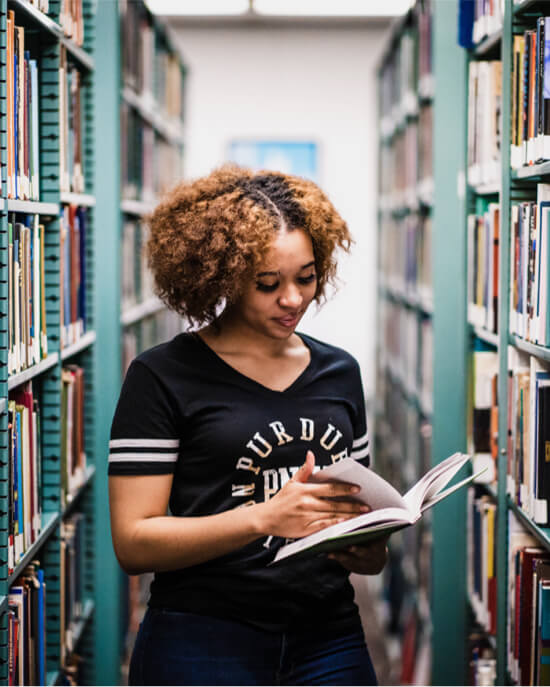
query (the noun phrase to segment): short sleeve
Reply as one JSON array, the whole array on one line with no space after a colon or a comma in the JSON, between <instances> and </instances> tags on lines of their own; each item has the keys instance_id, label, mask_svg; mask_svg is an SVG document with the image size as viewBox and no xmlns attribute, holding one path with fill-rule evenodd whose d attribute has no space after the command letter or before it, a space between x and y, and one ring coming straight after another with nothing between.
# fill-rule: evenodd
<instances>
[{"instance_id":1,"label":"short sleeve","mask_svg":"<svg viewBox=\"0 0 550 687\"><path fill-rule=\"evenodd\" d=\"M125 475L170 474L174 472L179 453L180 440L174 411L166 390L151 370L145 364L135 360L130 366L123 384L112 424L109 446L109 475Z\"/></svg>"},{"instance_id":2,"label":"short sleeve","mask_svg":"<svg viewBox=\"0 0 550 687\"><path fill-rule=\"evenodd\" d=\"M353 395L353 400L355 411L353 422L353 441L352 445L351 458L358 460L367 467L370 463L370 457L369 438L367 424L367 419L363 387L359 365L355 362L354 368Z\"/></svg>"}]
</instances>

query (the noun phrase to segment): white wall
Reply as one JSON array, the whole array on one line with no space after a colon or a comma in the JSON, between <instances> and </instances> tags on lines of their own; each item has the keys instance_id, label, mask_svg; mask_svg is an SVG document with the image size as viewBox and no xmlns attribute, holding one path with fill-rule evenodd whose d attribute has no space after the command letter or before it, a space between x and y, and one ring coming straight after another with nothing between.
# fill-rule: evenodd
<instances>
[{"instance_id":1,"label":"white wall","mask_svg":"<svg viewBox=\"0 0 550 687\"><path fill-rule=\"evenodd\" d=\"M317 141L320 151L320 184L347 222L356 241L352 255L341 260L340 276L343 282L337 295L317 313L309 313L299 329L349 350L360 361L367 398L373 396L375 379L376 195L377 146L375 65L386 33L382 28L356 28L240 27L223 28L184 28L177 33L189 70L186 116L187 140L185 171L187 177L201 176L224 161L228 141L245 138Z\"/></svg>"}]
</instances>

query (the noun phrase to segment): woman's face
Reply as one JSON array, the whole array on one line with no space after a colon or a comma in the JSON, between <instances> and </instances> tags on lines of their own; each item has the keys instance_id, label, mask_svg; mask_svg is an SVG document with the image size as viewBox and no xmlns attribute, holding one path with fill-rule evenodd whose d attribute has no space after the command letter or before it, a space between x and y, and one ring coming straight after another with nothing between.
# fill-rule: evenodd
<instances>
[{"instance_id":1,"label":"woman's face","mask_svg":"<svg viewBox=\"0 0 550 687\"><path fill-rule=\"evenodd\" d=\"M258 267L255 277L245 289L242 296L235 305L235 311L245 324L256 331L272 338L283 339L288 338L294 331L316 293L317 282L313 249L309 235L301 229L290 231L281 230L276 233L264 260Z\"/></svg>"}]
</instances>

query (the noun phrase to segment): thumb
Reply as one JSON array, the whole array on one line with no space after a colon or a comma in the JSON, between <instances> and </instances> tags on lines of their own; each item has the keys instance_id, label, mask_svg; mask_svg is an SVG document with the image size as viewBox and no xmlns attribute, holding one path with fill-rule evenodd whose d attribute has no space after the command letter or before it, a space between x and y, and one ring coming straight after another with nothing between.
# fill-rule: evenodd
<instances>
[{"instance_id":1,"label":"thumb","mask_svg":"<svg viewBox=\"0 0 550 687\"><path fill-rule=\"evenodd\" d=\"M303 482L307 482L309 478L313 472L315 465L315 457L312 451L308 449L306 456L306 460L295 475L294 477L295 481Z\"/></svg>"}]
</instances>

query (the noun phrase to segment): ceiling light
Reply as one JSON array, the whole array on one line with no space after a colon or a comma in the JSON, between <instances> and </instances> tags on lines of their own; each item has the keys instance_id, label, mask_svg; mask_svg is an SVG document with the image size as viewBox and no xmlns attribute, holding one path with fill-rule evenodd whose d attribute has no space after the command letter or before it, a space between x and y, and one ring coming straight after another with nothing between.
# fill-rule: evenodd
<instances>
[{"instance_id":1,"label":"ceiling light","mask_svg":"<svg viewBox=\"0 0 550 687\"><path fill-rule=\"evenodd\" d=\"M415 0L254 0L254 10L259 14L285 16L328 16L335 17L342 16L346 17L355 16L398 16L406 13Z\"/></svg>"},{"instance_id":2,"label":"ceiling light","mask_svg":"<svg viewBox=\"0 0 550 687\"><path fill-rule=\"evenodd\" d=\"M146 3L152 13L161 15L180 16L231 16L245 14L248 10L250 4L248 0L146 0Z\"/></svg>"}]
</instances>

